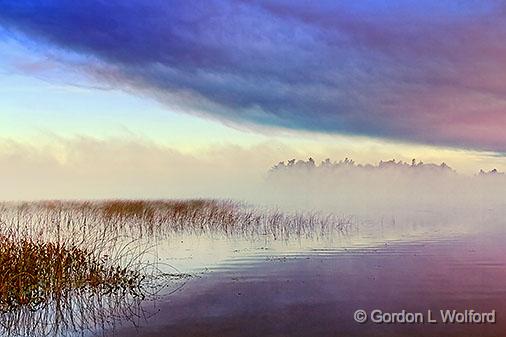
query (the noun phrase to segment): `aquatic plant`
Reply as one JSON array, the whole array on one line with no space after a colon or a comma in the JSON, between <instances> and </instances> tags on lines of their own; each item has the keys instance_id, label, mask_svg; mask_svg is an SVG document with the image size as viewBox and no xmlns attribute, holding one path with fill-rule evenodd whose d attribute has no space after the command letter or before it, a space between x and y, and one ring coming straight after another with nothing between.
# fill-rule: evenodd
<instances>
[{"instance_id":1,"label":"aquatic plant","mask_svg":"<svg viewBox=\"0 0 506 337\"><path fill-rule=\"evenodd\" d=\"M293 238L326 236L335 233L345 233L351 227L352 219L314 212L284 212L274 209L261 209L228 200L199 200L154 200L50 201L23 203L0 203L0 335L11 336L65 336L65 331L89 329L137 315L129 311L135 309L132 303L137 303L168 284L176 284L185 280L187 275L180 275L178 271L168 273L159 269L156 247L158 242L174 235L184 234L255 239L287 240Z\"/></svg>"},{"instance_id":2,"label":"aquatic plant","mask_svg":"<svg viewBox=\"0 0 506 337\"><path fill-rule=\"evenodd\" d=\"M72 291L87 290L105 293L120 290L131 293L135 293L143 278L139 271L122 267L109 262L106 257L99 259L92 253L84 249L58 242L37 241L32 238L19 238L0 236L0 312L9 312L21 307L26 307L33 310L52 299L61 297Z\"/></svg>"}]
</instances>

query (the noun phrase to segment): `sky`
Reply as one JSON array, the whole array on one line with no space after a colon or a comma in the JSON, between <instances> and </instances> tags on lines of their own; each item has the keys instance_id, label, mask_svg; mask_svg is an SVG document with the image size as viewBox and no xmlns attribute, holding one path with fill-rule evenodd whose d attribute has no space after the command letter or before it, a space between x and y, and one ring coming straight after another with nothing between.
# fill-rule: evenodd
<instances>
[{"instance_id":1,"label":"sky","mask_svg":"<svg viewBox=\"0 0 506 337\"><path fill-rule=\"evenodd\" d=\"M500 1L341 1L83 1L0 1L0 180L4 187L0 199L136 197L228 196L244 181L259 182L272 164L292 158L341 159L349 156L362 163L394 158L409 161L413 158L439 163L443 161L467 175L482 169L506 169L506 60L504 6Z\"/></svg>"}]
</instances>

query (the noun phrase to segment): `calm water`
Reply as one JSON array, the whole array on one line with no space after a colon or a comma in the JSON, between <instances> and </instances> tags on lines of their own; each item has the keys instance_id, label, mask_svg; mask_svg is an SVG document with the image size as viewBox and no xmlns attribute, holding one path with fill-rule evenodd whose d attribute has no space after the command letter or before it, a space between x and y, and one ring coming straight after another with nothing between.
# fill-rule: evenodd
<instances>
[{"instance_id":1,"label":"calm water","mask_svg":"<svg viewBox=\"0 0 506 337\"><path fill-rule=\"evenodd\" d=\"M313 249L303 242L290 246L263 246L261 242L251 243L236 250L231 242L212 249L214 242L207 247L201 242L191 242L209 253L201 256L188 248L189 243L182 240L179 253L172 244L171 264L180 266L205 265L209 267L205 273L199 273L173 294L161 297L156 303L145 303L147 317L135 320L137 327L128 324L108 332L108 335L126 336L363 336L505 336L506 326L506 232L499 230L488 230L487 234L474 233L456 234L451 232L439 233L428 239L426 234L419 237L388 237L388 233L378 241L364 241L365 234L357 241L349 241L345 238L338 239L333 245L322 244ZM473 310L488 312L496 310L496 324L378 324L370 322L360 324L354 321L353 315L356 309L363 309L369 313L376 308L385 312L399 312L404 310L426 314L431 309L434 317L440 320L439 309Z\"/></svg>"}]
</instances>

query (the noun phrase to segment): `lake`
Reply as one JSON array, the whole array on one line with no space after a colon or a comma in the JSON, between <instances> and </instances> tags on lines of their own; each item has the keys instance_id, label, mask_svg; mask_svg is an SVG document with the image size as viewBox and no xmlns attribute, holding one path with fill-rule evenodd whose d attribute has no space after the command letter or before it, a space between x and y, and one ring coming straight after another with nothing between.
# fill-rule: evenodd
<instances>
[{"instance_id":1,"label":"lake","mask_svg":"<svg viewBox=\"0 0 506 337\"><path fill-rule=\"evenodd\" d=\"M410 236L373 243L347 242L347 247L327 248L322 247L312 249L299 242L300 251L291 246L284 246L285 250L255 244L234 253L191 279L181 288L169 295L160 297L155 303L145 304L146 311L154 315L136 321L137 327L125 325L107 333L120 336L355 336L503 336L506 326L506 232L496 228L492 232L459 234L450 232L427 239ZM354 320L354 311L364 309L369 316L373 310L389 313L407 312L423 314L426 320L429 309L438 323L394 324L371 322L371 317L362 325ZM443 324L439 310L487 312L496 311L496 323L449 323Z\"/></svg>"}]
</instances>

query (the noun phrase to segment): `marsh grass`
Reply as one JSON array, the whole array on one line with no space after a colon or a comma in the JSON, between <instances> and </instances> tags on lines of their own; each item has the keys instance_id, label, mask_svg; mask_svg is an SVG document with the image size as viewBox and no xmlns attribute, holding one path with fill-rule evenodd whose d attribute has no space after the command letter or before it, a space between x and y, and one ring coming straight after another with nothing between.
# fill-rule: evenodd
<instances>
[{"instance_id":1,"label":"marsh grass","mask_svg":"<svg viewBox=\"0 0 506 337\"><path fill-rule=\"evenodd\" d=\"M209 235L216 234L222 236L248 238L267 236L273 239L287 240L291 238L327 236L336 233L343 233L349 231L353 222L353 218L315 212L283 212L277 209L257 209L241 203L225 200L179 200L157 201L107 201L93 205L95 212L107 221L108 229L120 232L127 231L137 237L164 238L168 235L178 233Z\"/></svg>"},{"instance_id":2,"label":"marsh grass","mask_svg":"<svg viewBox=\"0 0 506 337\"><path fill-rule=\"evenodd\" d=\"M110 200L88 202L54 201L23 203L0 203L0 331L2 336L64 336L66 331L80 331L113 324L114 320L143 315L137 309L140 301L168 283L179 283L187 277L176 270L172 273L162 272L157 264L156 248L160 242L172 236L187 234L207 237L285 240L301 238L318 238L346 233L352 226L352 219L340 217L331 214L307 213L285 213L275 209L257 209L244 204L225 200L167 200L153 201L131 200Z\"/></svg>"},{"instance_id":3,"label":"marsh grass","mask_svg":"<svg viewBox=\"0 0 506 337\"><path fill-rule=\"evenodd\" d=\"M55 242L36 241L31 238L11 238L4 236L0 236L0 312L9 312L23 306L33 310L54 298L61 298L71 291L90 290L104 292L119 291L134 293L138 289L143 278L139 271L126 269L120 266L111 265L105 258L98 260L95 255L84 249Z\"/></svg>"},{"instance_id":4,"label":"marsh grass","mask_svg":"<svg viewBox=\"0 0 506 337\"><path fill-rule=\"evenodd\" d=\"M114 200L90 202L52 201L25 203L0 203L0 311L10 311L19 306L35 307L51 298L71 290L88 289L108 291L114 289L135 293L142 282L146 267L141 261L150 248L146 241L155 246L157 241L179 233L196 235L250 238L268 237L274 240L288 240L292 238L317 238L348 231L353 220L329 214L323 215L316 213L284 213L275 209L263 210L250 207L241 203L224 200L201 200L166 200L154 201L132 200Z\"/></svg>"}]
</instances>

